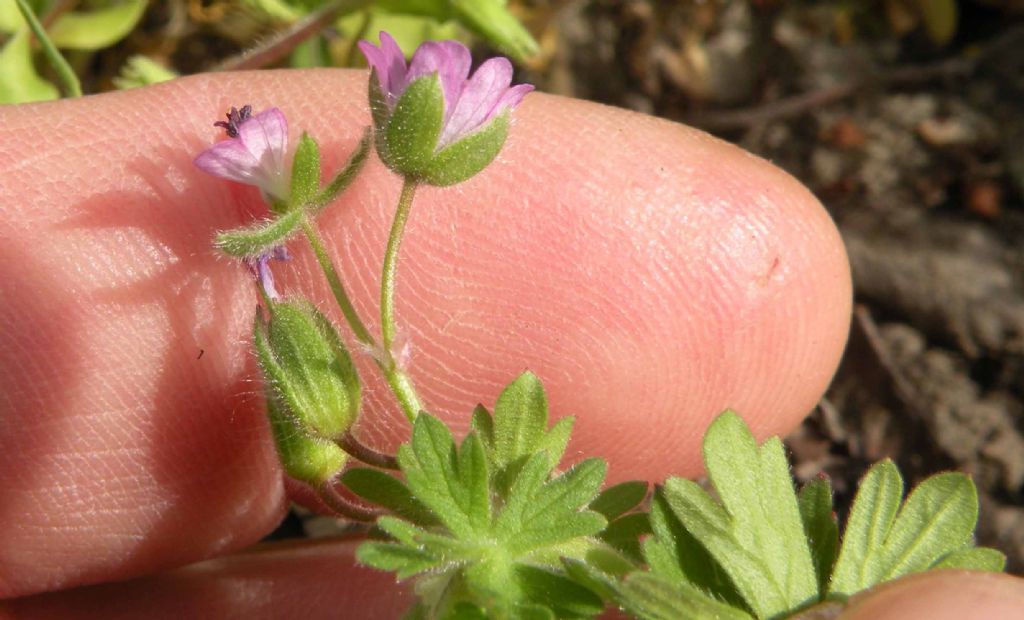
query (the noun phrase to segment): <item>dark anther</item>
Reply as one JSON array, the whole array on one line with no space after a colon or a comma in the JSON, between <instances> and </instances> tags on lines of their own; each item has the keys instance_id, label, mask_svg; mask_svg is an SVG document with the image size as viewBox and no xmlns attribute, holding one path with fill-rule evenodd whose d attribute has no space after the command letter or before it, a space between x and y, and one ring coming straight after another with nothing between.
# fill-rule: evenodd
<instances>
[{"instance_id":1,"label":"dark anther","mask_svg":"<svg viewBox=\"0 0 1024 620\"><path fill-rule=\"evenodd\" d=\"M218 121L214 123L215 126L224 128L229 137L234 138L238 137L238 127L245 121L251 117L252 113L252 105L245 105L239 110L234 107L226 114L228 121Z\"/></svg>"}]
</instances>

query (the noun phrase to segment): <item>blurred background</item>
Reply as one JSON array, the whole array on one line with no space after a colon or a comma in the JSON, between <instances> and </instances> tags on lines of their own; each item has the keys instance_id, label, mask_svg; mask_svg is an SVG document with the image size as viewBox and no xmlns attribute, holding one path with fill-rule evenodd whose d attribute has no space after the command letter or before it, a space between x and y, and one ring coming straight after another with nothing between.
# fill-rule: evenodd
<instances>
[{"instance_id":1,"label":"blurred background","mask_svg":"<svg viewBox=\"0 0 1024 620\"><path fill-rule=\"evenodd\" d=\"M73 92L75 78L85 94L137 87L197 72L278 67L363 66L353 43L387 29L407 52L426 39L459 38L483 55L497 51L515 59L520 76L545 91L626 107L697 126L774 161L812 189L838 221L852 261L858 302L847 355L832 387L816 412L787 440L797 478L803 482L823 472L833 478L840 512L846 510L853 488L871 461L892 457L912 483L938 470L954 468L973 474L981 496L980 543L1004 550L1010 571L1024 575L1024 250L1024 0L1015 0L301 0L0 0L0 104L52 99ZM293 513L275 536L318 535L331 530L333 522ZM52 46L42 46L22 17L18 1L35 13ZM71 73L54 70L56 51L69 63Z\"/></svg>"}]
</instances>

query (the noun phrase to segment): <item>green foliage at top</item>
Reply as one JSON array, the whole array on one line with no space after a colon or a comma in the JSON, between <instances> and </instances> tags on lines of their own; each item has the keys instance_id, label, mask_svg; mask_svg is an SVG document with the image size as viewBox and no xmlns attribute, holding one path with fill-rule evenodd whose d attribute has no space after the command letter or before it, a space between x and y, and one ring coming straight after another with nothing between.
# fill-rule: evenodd
<instances>
[{"instance_id":1,"label":"green foliage at top","mask_svg":"<svg viewBox=\"0 0 1024 620\"><path fill-rule=\"evenodd\" d=\"M646 492L645 485L618 486L611 495L598 495L607 467L601 459L586 459L561 474L554 471L568 440L572 422L563 420L549 430L546 400L539 381L529 373L514 381L499 397L493 416L480 406L473 415L473 429L458 446L445 425L424 412L415 420L411 441L399 449L398 460L405 482L393 478L384 485L358 481L352 488L366 499L381 500L380 486L388 487L384 504L404 517L382 517L377 525L391 540L363 544L356 555L366 565L396 572L400 580L415 577L420 602L412 618L587 618L599 613L605 605L596 593L570 578L562 568L562 558L597 561L607 569L635 566L598 537L609 521L605 515L589 506L593 503L614 519L633 508ZM368 475L379 479L387 474Z\"/></svg>"},{"instance_id":2,"label":"green foliage at top","mask_svg":"<svg viewBox=\"0 0 1024 620\"><path fill-rule=\"evenodd\" d=\"M955 567L1001 571L1005 558L995 550L973 547L972 533L977 519L977 495L971 479L960 473L941 473L922 482L901 505L903 486L898 471L889 460L875 465L862 480L840 547L829 482L822 480L811 482L796 496L780 440L773 438L758 446L743 421L730 411L718 416L704 438L704 459L717 499L693 481L670 477L656 495L651 512L652 536L643 542L642 551L650 570L620 580L580 563L570 564L570 573L639 618L782 618L823 600L839 600L884 581L936 567Z\"/></svg>"},{"instance_id":3,"label":"green foliage at top","mask_svg":"<svg viewBox=\"0 0 1024 620\"><path fill-rule=\"evenodd\" d=\"M27 34L31 31L40 43L41 52L53 69L67 96L81 96L81 88L74 72L57 48L93 52L114 44L126 37L138 24L147 6L147 0L126 0L112 3L100 2L88 3L85 10L67 11L59 15L48 29L44 29L35 15L47 8L45 3L26 0L0 0L0 32L11 34L0 53L0 103L19 103L52 99L58 96L58 90L36 72L33 51L28 42Z\"/></svg>"}]
</instances>

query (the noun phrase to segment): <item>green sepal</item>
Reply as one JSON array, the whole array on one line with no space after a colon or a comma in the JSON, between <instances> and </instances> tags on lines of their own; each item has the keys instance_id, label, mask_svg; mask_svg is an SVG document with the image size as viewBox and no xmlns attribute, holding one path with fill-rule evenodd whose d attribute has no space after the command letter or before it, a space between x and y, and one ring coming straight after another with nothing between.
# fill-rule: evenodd
<instances>
[{"instance_id":1,"label":"green sepal","mask_svg":"<svg viewBox=\"0 0 1024 620\"><path fill-rule=\"evenodd\" d=\"M347 454L332 442L312 437L289 416L286 408L272 390L267 389L267 411L278 455L285 472L292 478L317 487L332 478L343 468L347 459Z\"/></svg>"},{"instance_id":2,"label":"green sepal","mask_svg":"<svg viewBox=\"0 0 1024 620\"><path fill-rule=\"evenodd\" d=\"M288 210L299 210L313 202L320 190L320 178L321 174L320 153L317 143L308 133L304 132L298 143L293 160L290 194L288 205Z\"/></svg>"},{"instance_id":3,"label":"green sepal","mask_svg":"<svg viewBox=\"0 0 1024 620\"><path fill-rule=\"evenodd\" d=\"M384 128L385 149L378 151L381 158L388 167L405 177L420 178L431 162L442 129L444 109L444 97L438 76L434 74L416 79L409 85L396 104Z\"/></svg>"},{"instance_id":4,"label":"green sepal","mask_svg":"<svg viewBox=\"0 0 1024 620\"><path fill-rule=\"evenodd\" d=\"M339 438L355 421L359 411L361 390L357 373L349 355L336 331L327 319L307 303L270 301L271 318L268 326L258 315L254 332L254 342L260 364L271 388L279 397L294 419L306 428L311 435L328 439Z\"/></svg>"},{"instance_id":5,"label":"green sepal","mask_svg":"<svg viewBox=\"0 0 1024 620\"><path fill-rule=\"evenodd\" d=\"M444 148L435 154L419 175L422 180L431 185L445 187L465 181L483 170L496 158L507 138L511 113L507 111L492 120L484 127Z\"/></svg>"},{"instance_id":6,"label":"green sepal","mask_svg":"<svg viewBox=\"0 0 1024 620\"><path fill-rule=\"evenodd\" d=\"M382 138L385 134L386 126L390 114L390 110L386 101L386 94L380 86L379 79L376 69L372 69L368 85L368 96L373 126L377 130Z\"/></svg>"},{"instance_id":7,"label":"green sepal","mask_svg":"<svg viewBox=\"0 0 1024 620\"><path fill-rule=\"evenodd\" d=\"M293 234L298 231L302 222L304 215L299 209L284 214L269 221L253 226L226 231L217 234L214 241L214 246L228 255L237 258L253 258L269 252L274 248L287 242Z\"/></svg>"},{"instance_id":8,"label":"green sepal","mask_svg":"<svg viewBox=\"0 0 1024 620\"><path fill-rule=\"evenodd\" d=\"M341 193L345 191L362 168L368 157L371 142L372 130L367 128L360 140L356 149L350 157L344 168L324 187L312 202L312 207L318 211L324 208L336 199Z\"/></svg>"}]
</instances>

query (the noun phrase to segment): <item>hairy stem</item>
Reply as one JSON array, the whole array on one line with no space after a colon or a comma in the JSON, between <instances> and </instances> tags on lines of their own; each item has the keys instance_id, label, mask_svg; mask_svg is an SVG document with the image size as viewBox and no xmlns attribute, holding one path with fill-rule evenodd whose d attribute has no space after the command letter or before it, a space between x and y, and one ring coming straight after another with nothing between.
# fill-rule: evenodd
<instances>
[{"instance_id":1,"label":"hairy stem","mask_svg":"<svg viewBox=\"0 0 1024 620\"><path fill-rule=\"evenodd\" d=\"M362 344L370 348L376 348L376 342L360 318L350 299L338 273L331 260L316 227L310 220L306 219L302 224L303 230L325 275L334 296L345 318L356 337Z\"/></svg>"},{"instance_id":2,"label":"hairy stem","mask_svg":"<svg viewBox=\"0 0 1024 620\"><path fill-rule=\"evenodd\" d=\"M386 369L396 373L394 383L389 379L388 383L396 394L405 414L410 421L415 419L422 407L409 379L399 368L391 352L397 330L394 313L394 303L398 258L402 239L412 204L417 184L415 180L407 178L404 182L389 236L385 254L381 284L381 300L380 304L383 359L381 361Z\"/></svg>"}]
</instances>

